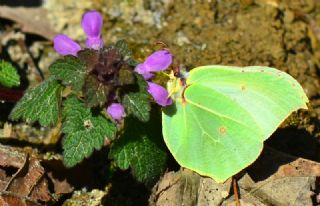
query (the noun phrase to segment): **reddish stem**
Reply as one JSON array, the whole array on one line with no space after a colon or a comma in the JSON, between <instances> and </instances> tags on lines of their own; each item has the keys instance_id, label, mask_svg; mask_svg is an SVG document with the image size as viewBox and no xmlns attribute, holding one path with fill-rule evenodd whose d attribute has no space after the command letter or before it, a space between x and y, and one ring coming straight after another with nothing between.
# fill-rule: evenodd
<instances>
[{"instance_id":1,"label":"reddish stem","mask_svg":"<svg viewBox=\"0 0 320 206\"><path fill-rule=\"evenodd\" d=\"M238 188L237 181L235 177L233 175L232 180L234 193L236 204L236 206L241 206L239 197Z\"/></svg>"}]
</instances>

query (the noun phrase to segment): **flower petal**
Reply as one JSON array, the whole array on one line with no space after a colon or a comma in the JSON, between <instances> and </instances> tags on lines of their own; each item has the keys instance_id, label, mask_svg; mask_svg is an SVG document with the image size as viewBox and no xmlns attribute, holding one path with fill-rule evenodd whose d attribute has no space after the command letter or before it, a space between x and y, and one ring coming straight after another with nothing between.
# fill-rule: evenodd
<instances>
[{"instance_id":1,"label":"flower petal","mask_svg":"<svg viewBox=\"0 0 320 206\"><path fill-rule=\"evenodd\" d=\"M112 103L112 104L108 106L107 111L108 114L115 120L120 121L124 115L124 108L121 104L117 103Z\"/></svg>"},{"instance_id":2,"label":"flower petal","mask_svg":"<svg viewBox=\"0 0 320 206\"><path fill-rule=\"evenodd\" d=\"M144 66L145 66L147 71L150 72L154 72L166 70L170 65L172 63L172 59L173 59L172 55L169 51L165 50L159 50L150 55L144 62Z\"/></svg>"},{"instance_id":3,"label":"flower petal","mask_svg":"<svg viewBox=\"0 0 320 206\"><path fill-rule=\"evenodd\" d=\"M142 64L138 64L135 68L135 72L136 72L140 74L144 77L145 80L148 80L152 78L153 76L153 74L152 73L147 71L146 68L143 63Z\"/></svg>"},{"instance_id":4,"label":"flower petal","mask_svg":"<svg viewBox=\"0 0 320 206\"><path fill-rule=\"evenodd\" d=\"M103 23L103 19L100 13L96 11L91 11L87 12L83 15L82 22L81 22L83 30L84 30L88 37L100 37L102 27Z\"/></svg>"},{"instance_id":5,"label":"flower petal","mask_svg":"<svg viewBox=\"0 0 320 206\"><path fill-rule=\"evenodd\" d=\"M171 104L172 104L172 99L170 98L168 93L166 89L163 87L157 84L150 82L148 82L148 87L147 91L151 94L156 102L157 103L162 106L167 106Z\"/></svg>"},{"instance_id":6,"label":"flower petal","mask_svg":"<svg viewBox=\"0 0 320 206\"><path fill-rule=\"evenodd\" d=\"M102 48L103 46L103 41L101 37L88 37L86 41L86 45L88 48L97 49L95 50Z\"/></svg>"},{"instance_id":7,"label":"flower petal","mask_svg":"<svg viewBox=\"0 0 320 206\"><path fill-rule=\"evenodd\" d=\"M81 49L80 45L68 37L68 36L61 34L55 36L53 41L54 43L54 47L55 51L61 55L71 55L76 56L78 51L82 50Z\"/></svg>"}]
</instances>

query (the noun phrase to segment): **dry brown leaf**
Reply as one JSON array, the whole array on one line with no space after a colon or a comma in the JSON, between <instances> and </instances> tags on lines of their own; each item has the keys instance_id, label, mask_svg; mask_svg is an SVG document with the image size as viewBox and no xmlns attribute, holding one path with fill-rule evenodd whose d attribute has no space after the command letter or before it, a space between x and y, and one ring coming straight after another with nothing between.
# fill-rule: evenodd
<instances>
[{"instance_id":1,"label":"dry brown leaf","mask_svg":"<svg viewBox=\"0 0 320 206\"><path fill-rule=\"evenodd\" d=\"M52 28L49 23L49 21L47 18L47 12L45 9L41 8L34 8L16 7L0 6L0 17L14 21L21 25L21 29L25 32L39 35L51 41L56 34L56 33Z\"/></svg>"},{"instance_id":2,"label":"dry brown leaf","mask_svg":"<svg viewBox=\"0 0 320 206\"><path fill-rule=\"evenodd\" d=\"M217 183L213 179L206 177L202 177L198 174L187 169L182 169L177 172L171 172L167 173L162 177L157 185L153 189L153 193L149 200L149 205L154 206L160 206L164 205L168 206L183 205L195 205L202 206L215 205L219 205L229 196L231 184L231 178L225 182L221 184Z\"/></svg>"},{"instance_id":3,"label":"dry brown leaf","mask_svg":"<svg viewBox=\"0 0 320 206\"><path fill-rule=\"evenodd\" d=\"M168 206L183 205L196 205L197 197L197 192L199 188L200 180L200 176L192 171L186 169L182 169L178 172L170 172L165 174L164 176L154 188L151 196L149 200L149 206L159 206L164 205Z\"/></svg>"},{"instance_id":4,"label":"dry brown leaf","mask_svg":"<svg viewBox=\"0 0 320 206\"><path fill-rule=\"evenodd\" d=\"M315 186L316 177L292 177L272 178L261 181L257 183L252 182L248 176L245 176L241 181L240 185L244 190L241 191L242 198L246 199L250 195L260 200L267 205L288 206L286 205L298 206L302 205L307 206L313 206L312 198L315 194L312 190Z\"/></svg>"},{"instance_id":5,"label":"dry brown leaf","mask_svg":"<svg viewBox=\"0 0 320 206\"><path fill-rule=\"evenodd\" d=\"M305 159L296 157L276 150L268 147L266 147L264 151L257 161L248 169L248 173L239 180L239 187L242 187L241 194L242 198L245 198L249 196L254 196L255 198L260 200L267 205L278 205L282 206L289 205L312 205L312 196L316 195L312 191L315 187L316 178L320 175L320 163Z\"/></svg>"},{"instance_id":6,"label":"dry brown leaf","mask_svg":"<svg viewBox=\"0 0 320 206\"><path fill-rule=\"evenodd\" d=\"M246 170L249 171L238 181L241 206L242 205L250 206L255 205L259 206L274 205L286 206L289 205L301 205L312 206L312 198L315 194L313 191L316 179L320 174L320 163L297 157L266 147L264 151L256 162ZM186 170L181 170L178 172L170 172L165 175L154 188L148 204L156 206L161 205L192 205L207 206L211 205L236 206L234 195L230 196L231 179L220 185L210 178L204 177Z\"/></svg>"},{"instance_id":7,"label":"dry brown leaf","mask_svg":"<svg viewBox=\"0 0 320 206\"><path fill-rule=\"evenodd\" d=\"M224 200L230 195L230 191L232 183L232 178L229 178L226 182L222 183L218 183L213 180L213 179L206 177L201 177L200 187L198 192L198 196L197 205L200 206L217 205L221 205Z\"/></svg>"},{"instance_id":8,"label":"dry brown leaf","mask_svg":"<svg viewBox=\"0 0 320 206\"><path fill-rule=\"evenodd\" d=\"M43 203L48 203L53 202L62 195L73 191L73 189L69 183L64 179L56 179L53 171L46 173L45 169L41 164L41 158L35 154L30 154L13 147L11 147L0 145L0 205L6 205L13 206L17 205L26 206L40 205ZM53 191L49 186L50 184L54 185Z\"/></svg>"}]
</instances>

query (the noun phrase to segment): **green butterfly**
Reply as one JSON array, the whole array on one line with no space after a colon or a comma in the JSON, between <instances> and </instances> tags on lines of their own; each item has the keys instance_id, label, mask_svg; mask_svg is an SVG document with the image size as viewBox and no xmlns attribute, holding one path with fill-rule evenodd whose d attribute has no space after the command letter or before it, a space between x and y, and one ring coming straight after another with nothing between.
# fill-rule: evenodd
<instances>
[{"instance_id":1,"label":"green butterfly","mask_svg":"<svg viewBox=\"0 0 320 206\"><path fill-rule=\"evenodd\" d=\"M218 182L222 182L234 175L255 161L263 149L263 143L292 112L301 108L307 110L308 99L302 88L296 80L288 74L272 68L255 66L249 67L213 66L198 67L190 71L186 79L172 78L168 83L168 89L175 103L165 108L162 113L163 134L165 142L173 156L180 165L190 169L202 175L211 177Z\"/></svg>"}]
</instances>

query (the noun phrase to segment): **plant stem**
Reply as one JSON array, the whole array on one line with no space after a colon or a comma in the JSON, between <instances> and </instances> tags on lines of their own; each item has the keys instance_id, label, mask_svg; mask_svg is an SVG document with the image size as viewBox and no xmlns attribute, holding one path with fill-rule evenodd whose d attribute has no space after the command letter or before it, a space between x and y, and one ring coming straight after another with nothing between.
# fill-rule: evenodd
<instances>
[{"instance_id":1,"label":"plant stem","mask_svg":"<svg viewBox=\"0 0 320 206\"><path fill-rule=\"evenodd\" d=\"M240 206L239 196L238 191L237 181L235 177L232 177L232 180L234 193L236 204L236 206Z\"/></svg>"}]
</instances>

